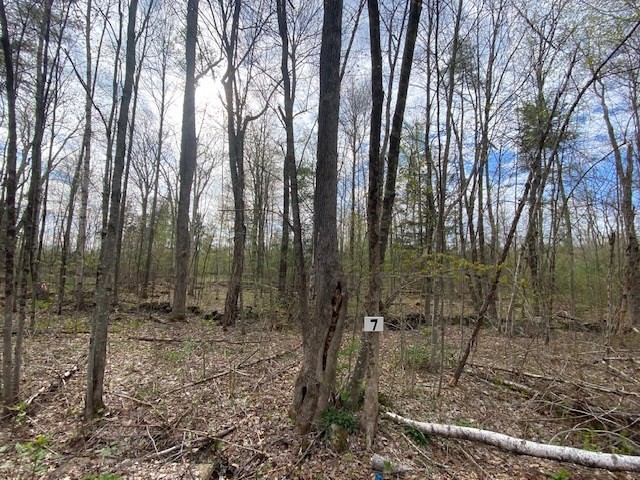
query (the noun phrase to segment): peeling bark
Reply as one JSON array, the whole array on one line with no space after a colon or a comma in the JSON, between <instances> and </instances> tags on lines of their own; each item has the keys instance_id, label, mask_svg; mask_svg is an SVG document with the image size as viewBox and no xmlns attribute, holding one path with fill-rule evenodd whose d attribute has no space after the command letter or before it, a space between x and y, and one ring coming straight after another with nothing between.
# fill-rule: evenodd
<instances>
[{"instance_id":1,"label":"peeling bark","mask_svg":"<svg viewBox=\"0 0 640 480\"><path fill-rule=\"evenodd\" d=\"M422 433L485 443L509 452L541 458L572 463L594 468L600 468L612 471L625 471L640 472L640 457L596 452L569 447L545 444L531 441L495 432L475 428L415 421L387 411L385 415L397 423L414 428Z\"/></svg>"}]
</instances>

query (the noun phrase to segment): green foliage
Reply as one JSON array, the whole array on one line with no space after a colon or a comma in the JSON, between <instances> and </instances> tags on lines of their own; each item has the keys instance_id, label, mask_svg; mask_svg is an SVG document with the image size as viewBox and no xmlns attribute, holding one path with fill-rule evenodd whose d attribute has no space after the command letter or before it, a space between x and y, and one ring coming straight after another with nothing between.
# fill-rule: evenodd
<instances>
[{"instance_id":1,"label":"green foliage","mask_svg":"<svg viewBox=\"0 0 640 480\"><path fill-rule=\"evenodd\" d=\"M429 443L429 437L422 432L412 427L407 427L405 431L406 431L407 436L420 445L425 446Z\"/></svg>"},{"instance_id":2,"label":"green foliage","mask_svg":"<svg viewBox=\"0 0 640 480\"><path fill-rule=\"evenodd\" d=\"M626 429L621 432L619 437L620 439L618 445L611 447L611 453L617 454L628 455L634 455L635 451L633 443L628 439L629 432Z\"/></svg>"},{"instance_id":3,"label":"green foliage","mask_svg":"<svg viewBox=\"0 0 640 480\"><path fill-rule=\"evenodd\" d=\"M455 425L463 427L475 428L479 428L478 425L475 424L464 419L458 418L455 421Z\"/></svg>"},{"instance_id":4,"label":"green foliage","mask_svg":"<svg viewBox=\"0 0 640 480\"><path fill-rule=\"evenodd\" d=\"M562 468L556 472L551 472L547 473L547 478L554 480L568 480L570 477L570 473L567 469Z\"/></svg>"},{"instance_id":5,"label":"green foliage","mask_svg":"<svg viewBox=\"0 0 640 480\"><path fill-rule=\"evenodd\" d=\"M597 434L593 429L588 429L583 436L583 449L586 450L596 452L600 451L600 447L595 442Z\"/></svg>"},{"instance_id":6,"label":"green foliage","mask_svg":"<svg viewBox=\"0 0 640 480\"><path fill-rule=\"evenodd\" d=\"M560 128L564 118L559 110L554 110L549 103L542 95L532 101L525 102L518 110L519 120L519 145L521 152L529 157L535 156L540 148L548 150L555 148L556 144L560 144L576 137L575 133L566 131L561 133Z\"/></svg>"},{"instance_id":7,"label":"green foliage","mask_svg":"<svg viewBox=\"0 0 640 480\"><path fill-rule=\"evenodd\" d=\"M387 395L381 392L379 392L378 397L378 402L380 405L389 409L394 409L395 405L392 399Z\"/></svg>"},{"instance_id":8,"label":"green foliage","mask_svg":"<svg viewBox=\"0 0 640 480\"><path fill-rule=\"evenodd\" d=\"M430 347L426 342L421 344L407 346L404 350L404 352L400 352L399 364L405 368L413 370L419 370L428 368L430 364L431 353L430 352Z\"/></svg>"},{"instance_id":9,"label":"green foliage","mask_svg":"<svg viewBox=\"0 0 640 480\"><path fill-rule=\"evenodd\" d=\"M327 431L331 430L333 424L343 428L348 432L351 433L355 432L357 425L357 420L354 413L345 409L339 409L332 405L327 408L323 411L321 419L318 425L319 429Z\"/></svg>"},{"instance_id":10,"label":"green foliage","mask_svg":"<svg viewBox=\"0 0 640 480\"><path fill-rule=\"evenodd\" d=\"M21 402L9 408L10 411L15 412L15 418L16 422L21 423L23 422L26 416L26 411L28 407L28 406L25 402Z\"/></svg>"},{"instance_id":11,"label":"green foliage","mask_svg":"<svg viewBox=\"0 0 640 480\"><path fill-rule=\"evenodd\" d=\"M359 343L358 339L354 338L342 347L338 354L337 370L339 373L343 373L347 371L350 365L353 360L357 355L359 348Z\"/></svg>"},{"instance_id":12,"label":"green foliage","mask_svg":"<svg viewBox=\"0 0 640 480\"><path fill-rule=\"evenodd\" d=\"M177 350L172 349L164 351L164 355L167 360L172 363L176 364L180 364L186 359L191 356L194 351L198 346L198 343L188 340L183 342L181 348Z\"/></svg>"},{"instance_id":13,"label":"green foliage","mask_svg":"<svg viewBox=\"0 0 640 480\"><path fill-rule=\"evenodd\" d=\"M51 305L51 300L36 300L35 303L35 308L38 310L44 310L48 309Z\"/></svg>"},{"instance_id":14,"label":"green foliage","mask_svg":"<svg viewBox=\"0 0 640 480\"><path fill-rule=\"evenodd\" d=\"M122 456L122 451L120 447L117 442L113 441L107 445L102 448L95 450L97 454L105 457L114 456Z\"/></svg>"},{"instance_id":15,"label":"green foliage","mask_svg":"<svg viewBox=\"0 0 640 480\"><path fill-rule=\"evenodd\" d=\"M37 473L42 473L46 470L46 466L42 463L48 451L47 449L50 439L47 435L39 434L34 440L24 443L16 443L15 448L21 459L25 460L30 464L32 477Z\"/></svg>"}]
</instances>

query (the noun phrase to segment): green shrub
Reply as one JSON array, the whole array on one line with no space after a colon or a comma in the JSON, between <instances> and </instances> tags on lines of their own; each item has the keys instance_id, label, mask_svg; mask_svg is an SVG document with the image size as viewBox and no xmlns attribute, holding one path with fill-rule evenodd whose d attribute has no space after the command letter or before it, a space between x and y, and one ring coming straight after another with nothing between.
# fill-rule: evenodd
<instances>
[{"instance_id":1,"label":"green shrub","mask_svg":"<svg viewBox=\"0 0 640 480\"><path fill-rule=\"evenodd\" d=\"M357 420L353 412L343 409L338 409L334 406L330 406L323 411L321 419L318 426L321 430L329 431L332 427L332 425L336 425L345 429L347 432L352 433L356 430L357 424Z\"/></svg>"}]
</instances>

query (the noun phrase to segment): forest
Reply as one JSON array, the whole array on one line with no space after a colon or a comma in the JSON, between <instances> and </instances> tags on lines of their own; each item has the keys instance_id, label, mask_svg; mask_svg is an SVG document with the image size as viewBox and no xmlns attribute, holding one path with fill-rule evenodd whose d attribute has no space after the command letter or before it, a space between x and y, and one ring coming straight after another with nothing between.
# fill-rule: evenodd
<instances>
[{"instance_id":1,"label":"forest","mask_svg":"<svg viewBox=\"0 0 640 480\"><path fill-rule=\"evenodd\" d=\"M0 0L0 212L2 340L0 478L93 480L254 478L631 479L640 472L640 248L636 210L640 205L640 6L633 0L239 0Z\"/></svg>"}]
</instances>

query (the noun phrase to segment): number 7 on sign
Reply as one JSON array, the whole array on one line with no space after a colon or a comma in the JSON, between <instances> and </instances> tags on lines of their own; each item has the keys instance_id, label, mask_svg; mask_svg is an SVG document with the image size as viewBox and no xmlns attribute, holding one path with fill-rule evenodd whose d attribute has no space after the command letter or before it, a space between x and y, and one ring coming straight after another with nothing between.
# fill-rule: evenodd
<instances>
[{"instance_id":1,"label":"number 7 on sign","mask_svg":"<svg viewBox=\"0 0 640 480\"><path fill-rule=\"evenodd\" d=\"M362 329L366 332L382 332L384 328L384 318L380 316L364 316L364 329Z\"/></svg>"}]
</instances>

